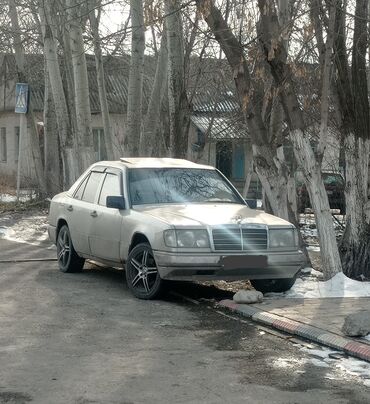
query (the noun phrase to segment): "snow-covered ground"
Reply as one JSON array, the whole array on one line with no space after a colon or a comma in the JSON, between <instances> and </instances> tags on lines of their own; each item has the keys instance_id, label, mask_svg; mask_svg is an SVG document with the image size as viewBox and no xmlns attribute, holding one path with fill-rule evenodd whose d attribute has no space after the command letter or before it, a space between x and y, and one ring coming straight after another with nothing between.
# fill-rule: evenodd
<instances>
[{"instance_id":1,"label":"snow-covered ground","mask_svg":"<svg viewBox=\"0 0 370 404\"><path fill-rule=\"evenodd\" d=\"M22 190L20 193L19 201L22 202L26 202L33 199L36 195L34 191L28 190ZM0 193L0 202L5 203L9 203L18 201L16 195L12 194L4 193Z\"/></svg>"},{"instance_id":2,"label":"snow-covered ground","mask_svg":"<svg viewBox=\"0 0 370 404\"><path fill-rule=\"evenodd\" d=\"M370 363L355 358L349 357L343 357L339 359L335 359L328 356L337 353L342 356L344 353L334 351L328 348L322 347L315 349L310 349L306 347L303 347L300 349L312 357L309 362L316 366L328 368L328 373L325 377L329 379L337 379L338 376L330 373L330 368L334 367L340 371L345 375L350 375L354 376L359 377L366 386L370 387Z\"/></svg>"},{"instance_id":3,"label":"snow-covered ground","mask_svg":"<svg viewBox=\"0 0 370 404\"><path fill-rule=\"evenodd\" d=\"M312 270L310 277L298 278L294 286L288 291L284 293L272 293L265 295L268 297L305 298L324 298L347 297L370 297L370 282L355 281L347 277L342 273L337 274L331 279L326 282L319 280L322 274L320 272Z\"/></svg>"},{"instance_id":4,"label":"snow-covered ground","mask_svg":"<svg viewBox=\"0 0 370 404\"><path fill-rule=\"evenodd\" d=\"M47 226L47 219L46 215L39 214L35 215L21 217L16 219L12 219L11 216L4 216L0 218L0 237L8 240L35 245L40 245L48 239Z\"/></svg>"},{"instance_id":5,"label":"snow-covered ground","mask_svg":"<svg viewBox=\"0 0 370 404\"><path fill-rule=\"evenodd\" d=\"M295 357L285 357L279 358L273 361L272 366L279 368L294 368L296 372L304 374L307 363L322 368L327 368L327 372L323 378L335 380L339 378L349 377L358 379L360 381L366 386L370 387L370 363L353 358L347 356L341 352L338 352L325 347L316 346L312 349L307 346L299 348L309 356L302 356L299 360ZM335 355L336 359L329 356L330 355Z\"/></svg>"}]
</instances>

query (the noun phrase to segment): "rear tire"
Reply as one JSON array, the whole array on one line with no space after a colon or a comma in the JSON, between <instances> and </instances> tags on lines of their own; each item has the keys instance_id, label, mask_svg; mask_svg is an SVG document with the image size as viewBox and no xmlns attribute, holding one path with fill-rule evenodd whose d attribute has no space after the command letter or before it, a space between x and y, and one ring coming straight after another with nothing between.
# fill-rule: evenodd
<instances>
[{"instance_id":1,"label":"rear tire","mask_svg":"<svg viewBox=\"0 0 370 404\"><path fill-rule=\"evenodd\" d=\"M85 260L78 256L73 246L71 237L69 229L67 225L63 225L58 231L57 240L57 255L58 265L61 272L68 273L80 272L83 268Z\"/></svg>"},{"instance_id":2,"label":"rear tire","mask_svg":"<svg viewBox=\"0 0 370 404\"><path fill-rule=\"evenodd\" d=\"M256 290L260 291L264 294L273 292L274 293L280 293L285 292L292 288L297 278L285 278L283 279L264 279L250 280L251 284Z\"/></svg>"}]
</instances>

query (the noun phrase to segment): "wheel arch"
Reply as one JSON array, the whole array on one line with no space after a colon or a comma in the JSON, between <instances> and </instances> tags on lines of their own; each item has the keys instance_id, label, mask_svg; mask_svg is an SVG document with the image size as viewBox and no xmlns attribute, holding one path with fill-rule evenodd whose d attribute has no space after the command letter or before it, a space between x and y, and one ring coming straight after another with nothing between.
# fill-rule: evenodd
<instances>
[{"instance_id":1,"label":"wheel arch","mask_svg":"<svg viewBox=\"0 0 370 404\"><path fill-rule=\"evenodd\" d=\"M60 228L64 225L67 225L68 227L68 225L67 221L63 218L59 218L57 222L56 231L56 237L57 239Z\"/></svg>"},{"instance_id":2,"label":"wheel arch","mask_svg":"<svg viewBox=\"0 0 370 404\"><path fill-rule=\"evenodd\" d=\"M139 231L138 231L134 233L131 239L130 245L128 251L129 254L133 248L137 245L141 243L145 243L145 242L150 244L150 242L147 236L143 233Z\"/></svg>"}]
</instances>

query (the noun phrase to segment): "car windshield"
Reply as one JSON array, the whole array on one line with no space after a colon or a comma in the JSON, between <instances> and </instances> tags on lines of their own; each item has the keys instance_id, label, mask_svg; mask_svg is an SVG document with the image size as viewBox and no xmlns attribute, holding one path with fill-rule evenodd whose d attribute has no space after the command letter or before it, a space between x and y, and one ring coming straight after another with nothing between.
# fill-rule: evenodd
<instances>
[{"instance_id":1,"label":"car windshield","mask_svg":"<svg viewBox=\"0 0 370 404\"><path fill-rule=\"evenodd\" d=\"M214 202L221 203L242 203L242 200L216 170L181 168L138 168L129 170L129 189L132 205L172 203L210 203Z\"/></svg>"}]
</instances>

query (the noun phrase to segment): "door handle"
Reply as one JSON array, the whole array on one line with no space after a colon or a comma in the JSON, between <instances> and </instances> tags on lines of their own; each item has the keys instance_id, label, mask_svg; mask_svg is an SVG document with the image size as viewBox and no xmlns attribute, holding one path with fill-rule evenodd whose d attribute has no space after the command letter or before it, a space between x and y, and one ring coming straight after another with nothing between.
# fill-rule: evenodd
<instances>
[{"instance_id":1,"label":"door handle","mask_svg":"<svg viewBox=\"0 0 370 404\"><path fill-rule=\"evenodd\" d=\"M70 204L67 208L68 211L73 211L73 206L71 205Z\"/></svg>"},{"instance_id":2,"label":"door handle","mask_svg":"<svg viewBox=\"0 0 370 404\"><path fill-rule=\"evenodd\" d=\"M97 217L98 215L96 211L95 210L93 211L89 214L93 217Z\"/></svg>"}]
</instances>

